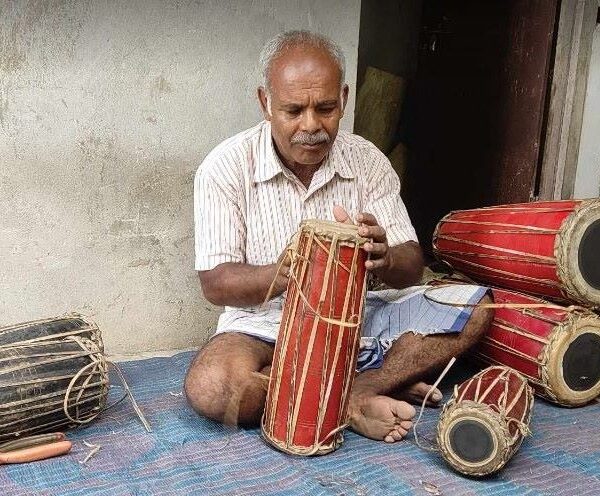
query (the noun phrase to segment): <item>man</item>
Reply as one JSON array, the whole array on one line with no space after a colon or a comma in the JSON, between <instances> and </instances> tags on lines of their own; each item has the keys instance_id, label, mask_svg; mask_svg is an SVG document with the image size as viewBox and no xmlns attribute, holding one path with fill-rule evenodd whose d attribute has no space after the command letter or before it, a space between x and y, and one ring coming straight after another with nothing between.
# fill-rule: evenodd
<instances>
[{"instance_id":1,"label":"man","mask_svg":"<svg viewBox=\"0 0 600 496\"><path fill-rule=\"evenodd\" d=\"M253 372L269 373L290 266L284 250L303 219L318 218L359 223L359 235L373 239L363 247L371 256L365 267L381 281L394 288L405 288L419 282L423 272L423 257L400 194L400 182L385 156L366 140L338 129L348 97L348 87L344 82L345 63L341 50L327 38L310 32L296 31L281 34L266 44L261 55L264 83L257 91L265 121L217 146L198 169L195 182L196 266L205 297L214 304L226 306L215 335L193 360L184 383L189 404L200 414L227 424L259 425L266 394L264 385ZM489 310L475 309L459 334L426 336L412 326L394 329L380 329L371 317L369 327L380 352L382 341L391 344L380 367L367 369L355 379L349 407L350 425L355 431L370 438L392 442L402 439L411 427L415 409L403 399L420 400L430 388L421 380L475 343L489 322ZM262 304L274 280L273 300ZM442 399L438 390L431 396L435 403ZM278 262L283 262L283 271L277 272ZM416 295L421 306L425 300L422 295ZM484 290L475 295L478 302L483 296ZM377 296L370 299L381 304ZM405 310L399 310L400 320Z\"/></svg>"}]
</instances>

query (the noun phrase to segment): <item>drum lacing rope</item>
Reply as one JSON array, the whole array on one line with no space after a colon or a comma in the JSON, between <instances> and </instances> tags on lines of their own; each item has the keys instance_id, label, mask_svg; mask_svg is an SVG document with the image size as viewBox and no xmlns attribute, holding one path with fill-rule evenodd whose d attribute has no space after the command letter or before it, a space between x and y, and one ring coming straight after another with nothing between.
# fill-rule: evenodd
<instances>
[{"instance_id":1,"label":"drum lacing rope","mask_svg":"<svg viewBox=\"0 0 600 496\"><path fill-rule=\"evenodd\" d=\"M317 318L329 324L345 327L355 328L359 326L361 322L353 322L351 321L357 319L358 315L351 315L348 322L323 316L311 305L305 295L300 289L301 285L290 266L290 273L286 276L295 282L298 292L298 294L304 303L315 316ZM277 277L281 272L285 258L284 256L278 264L275 276L270 286L263 302L263 306L271 298ZM308 262L308 260L299 253L290 245L288 245L287 252L291 256L293 265L299 258ZM338 264L340 265L345 268L344 264ZM324 248L324 245L320 245Z\"/></svg>"},{"instance_id":2,"label":"drum lacing rope","mask_svg":"<svg viewBox=\"0 0 600 496\"><path fill-rule=\"evenodd\" d=\"M589 308L584 307L577 305L562 306L550 303L537 303L533 304L521 303L478 303L474 304L466 303L458 303L441 300L435 298L430 295L431 292L437 289L444 289L444 288L456 286L456 284L440 284L426 289L423 293L424 298L434 303L455 307L477 308L498 309L502 308L513 309L532 309L541 308L552 309L567 312L565 313L580 312L590 312Z\"/></svg>"},{"instance_id":3,"label":"drum lacing rope","mask_svg":"<svg viewBox=\"0 0 600 496\"><path fill-rule=\"evenodd\" d=\"M98 411L84 419L79 419L79 402L93 376L97 373L104 374L108 373L107 365L111 365L119 377L126 392L124 397L128 396L137 415L144 426L147 432L152 432L151 427L137 403L133 395L121 370L115 363L107 361L98 347L94 342L86 338L82 338L75 336L70 336L65 339L77 342L83 349L88 351L91 362L80 369L75 375L70 382L65 393L63 404L63 409L67 418L74 423L81 425L86 424L94 420L103 411L111 407L120 402L123 398L114 403L114 404L104 408L98 407ZM79 378L92 367L92 370L80 387L75 402L76 414L74 418L69 411L70 396Z\"/></svg>"},{"instance_id":4,"label":"drum lacing rope","mask_svg":"<svg viewBox=\"0 0 600 496\"><path fill-rule=\"evenodd\" d=\"M424 450L436 452L440 451L439 447L433 446L425 446L421 444L418 437L417 426L420 421L426 404L430 396L437 387L448 372L455 362L457 358L452 357L449 362L429 390L423 399L419 414L417 419L413 427L413 431L416 445Z\"/></svg>"},{"instance_id":5,"label":"drum lacing rope","mask_svg":"<svg viewBox=\"0 0 600 496\"><path fill-rule=\"evenodd\" d=\"M63 409L66 417L72 422L80 425L89 423L97 417L102 411L101 407L96 407L98 411L83 419L79 419L79 403L94 374L98 373L103 374L107 373L106 363L99 349L94 342L86 338L82 338L75 336L69 336L66 340L76 342L83 350L87 350L91 362L80 369L75 375L70 382L65 393L63 404ZM74 418L69 411L69 404L70 396L78 379L91 368L93 368L80 387L74 403L76 414Z\"/></svg>"}]
</instances>

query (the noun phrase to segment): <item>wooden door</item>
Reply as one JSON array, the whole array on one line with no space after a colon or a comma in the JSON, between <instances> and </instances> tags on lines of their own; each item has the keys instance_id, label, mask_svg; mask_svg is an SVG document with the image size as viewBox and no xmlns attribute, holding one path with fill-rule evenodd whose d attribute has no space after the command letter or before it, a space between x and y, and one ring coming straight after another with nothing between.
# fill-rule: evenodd
<instances>
[{"instance_id":1,"label":"wooden door","mask_svg":"<svg viewBox=\"0 0 600 496\"><path fill-rule=\"evenodd\" d=\"M404 195L424 249L430 249L432 231L438 220L451 210L505 203L528 202L535 194L543 132L546 98L556 20L557 0L425 0L417 74L406 127L412 130L409 145L411 155Z\"/></svg>"}]
</instances>

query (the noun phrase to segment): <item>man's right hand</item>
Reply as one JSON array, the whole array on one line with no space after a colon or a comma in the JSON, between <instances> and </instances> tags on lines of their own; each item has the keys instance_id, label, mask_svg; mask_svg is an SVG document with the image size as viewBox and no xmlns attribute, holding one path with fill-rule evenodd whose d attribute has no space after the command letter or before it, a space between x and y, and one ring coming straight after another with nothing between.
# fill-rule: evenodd
<instances>
[{"instance_id":1,"label":"man's right hand","mask_svg":"<svg viewBox=\"0 0 600 496\"><path fill-rule=\"evenodd\" d=\"M273 297L281 295L282 293L286 291L290 275L291 267L291 252L288 245L280 255L275 265L275 269L273 289L269 299Z\"/></svg>"}]
</instances>

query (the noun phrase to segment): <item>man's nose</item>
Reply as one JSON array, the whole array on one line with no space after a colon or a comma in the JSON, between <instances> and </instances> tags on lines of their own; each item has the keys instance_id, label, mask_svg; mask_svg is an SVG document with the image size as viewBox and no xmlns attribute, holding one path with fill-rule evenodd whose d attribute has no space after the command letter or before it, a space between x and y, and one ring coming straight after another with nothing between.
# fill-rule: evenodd
<instances>
[{"instance_id":1,"label":"man's nose","mask_svg":"<svg viewBox=\"0 0 600 496\"><path fill-rule=\"evenodd\" d=\"M314 110L308 109L303 113L302 126L302 131L309 132L307 133L313 134L321 130L322 126L317 114Z\"/></svg>"}]
</instances>

